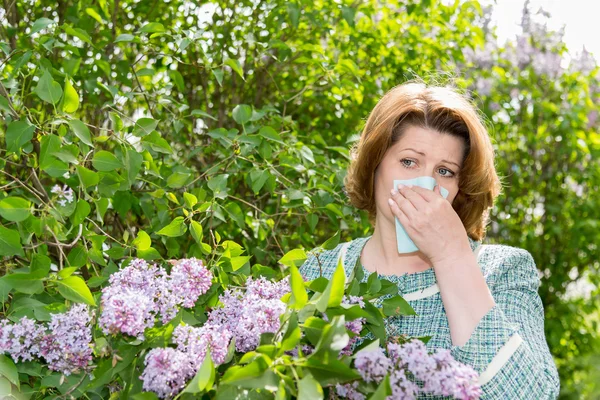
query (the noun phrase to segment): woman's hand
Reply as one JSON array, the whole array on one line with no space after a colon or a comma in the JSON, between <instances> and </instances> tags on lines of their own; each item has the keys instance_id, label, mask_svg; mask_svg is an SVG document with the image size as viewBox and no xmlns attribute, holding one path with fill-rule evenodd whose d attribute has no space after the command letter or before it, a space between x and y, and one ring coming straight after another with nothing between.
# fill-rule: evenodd
<instances>
[{"instance_id":1,"label":"woman's hand","mask_svg":"<svg viewBox=\"0 0 600 400\"><path fill-rule=\"evenodd\" d=\"M393 214L397 217L411 239L419 249L434 265L440 261L457 260L467 253L471 253L468 237L462 222L449 201L442 196L438 184L433 191L417 186L407 187L409 186L399 187L399 192L394 193L393 189L389 203Z\"/></svg>"}]
</instances>

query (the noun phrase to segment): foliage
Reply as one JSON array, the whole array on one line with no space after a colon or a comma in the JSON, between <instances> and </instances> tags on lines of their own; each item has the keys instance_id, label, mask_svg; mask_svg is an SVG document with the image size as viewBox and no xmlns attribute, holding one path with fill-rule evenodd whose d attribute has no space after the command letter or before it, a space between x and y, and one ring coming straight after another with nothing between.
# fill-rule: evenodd
<instances>
[{"instance_id":1,"label":"foliage","mask_svg":"<svg viewBox=\"0 0 600 400\"><path fill-rule=\"evenodd\" d=\"M198 6L191 2L60 1L54 10L41 3L13 2L4 11L0 48L6 57L0 63L0 111L3 115L1 159L0 254L3 258L0 291L4 316L14 321L25 315L46 322L51 311L64 311L70 301L96 306L110 275L130 256L158 262L171 258L199 257L214 269L221 288L243 284L249 275L281 279L303 260L301 248L312 248L339 231L344 240L369 233L368 217L349 205L342 189L350 144L357 139L365 117L386 90L405 80L435 71L457 71L457 84L473 91L492 125L499 173L505 177L505 191L493 211L488 240L528 248L544 276L540 293L545 303L547 339L559 367L564 398L590 397L599 390L590 371L600 347L598 290L582 297L567 295L571 282L587 280L599 288L598 240L600 209L591 194L599 189L598 69L585 55L566 71L556 64L567 51L560 38L525 16L523 36L497 47L485 12L474 0L445 5L438 1L376 2L211 2ZM137 370L134 352L116 357L114 373L125 378ZM77 381L49 376L41 380L49 391L73 386ZM33 367L19 373L39 382L42 372ZM112 360L101 367L111 370Z\"/></svg>"}]
</instances>

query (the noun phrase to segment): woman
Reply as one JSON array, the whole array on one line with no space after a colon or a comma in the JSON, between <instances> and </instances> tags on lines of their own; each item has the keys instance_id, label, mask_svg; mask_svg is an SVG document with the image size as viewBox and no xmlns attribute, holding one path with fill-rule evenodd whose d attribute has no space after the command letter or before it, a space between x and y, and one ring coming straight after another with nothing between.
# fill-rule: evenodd
<instances>
[{"instance_id":1,"label":"woman","mask_svg":"<svg viewBox=\"0 0 600 400\"><path fill-rule=\"evenodd\" d=\"M456 360L472 366L478 373L484 399L555 399L559 392L558 374L544 335L544 310L538 291L540 281L534 260L527 250L504 245L482 245L489 210L502 187L494 167L494 153L490 138L474 107L467 99L451 88L427 86L416 81L394 87L378 103L370 114L357 146L352 149L352 160L344 183L352 205L368 212L374 231L371 236L358 238L316 256L309 257L300 270L307 281L322 274L330 278L341 256L348 275L359 257L367 279L371 272L398 284L400 292L416 311L416 316L391 317L386 320L388 335L432 336L427 348L448 348ZM419 251L399 254L396 243L395 217L399 221ZM393 190L393 181L410 179L423 176L433 177L437 184L433 191L415 186ZM449 191L445 199L440 193L440 185Z\"/></svg>"}]
</instances>

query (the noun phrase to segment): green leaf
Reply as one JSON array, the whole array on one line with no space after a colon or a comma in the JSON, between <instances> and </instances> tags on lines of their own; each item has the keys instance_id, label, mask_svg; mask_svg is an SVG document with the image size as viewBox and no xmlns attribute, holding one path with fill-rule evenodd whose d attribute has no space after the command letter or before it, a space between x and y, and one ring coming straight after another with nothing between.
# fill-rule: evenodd
<instances>
[{"instance_id":1,"label":"green leaf","mask_svg":"<svg viewBox=\"0 0 600 400\"><path fill-rule=\"evenodd\" d=\"M298 324L298 320L297 313L293 312L289 318L287 328L285 333L281 341L281 351L287 351L291 350L296 347L302 337L302 333Z\"/></svg>"},{"instance_id":2,"label":"green leaf","mask_svg":"<svg viewBox=\"0 0 600 400\"><path fill-rule=\"evenodd\" d=\"M134 40L135 36L131 34L122 34L118 36L117 37L114 42L114 43L123 42L130 42Z\"/></svg>"},{"instance_id":3,"label":"green leaf","mask_svg":"<svg viewBox=\"0 0 600 400\"><path fill-rule=\"evenodd\" d=\"M17 255L22 257L24 256L23 249L21 243L21 238L18 231L0 226L0 256L12 256Z\"/></svg>"},{"instance_id":4,"label":"green leaf","mask_svg":"<svg viewBox=\"0 0 600 400\"><path fill-rule=\"evenodd\" d=\"M221 380L221 384L231 384L239 387L265 389L271 391L273 391L277 389L279 379L277 377L272 371L268 369L268 364L263 357L257 358L246 366L234 366L227 369Z\"/></svg>"},{"instance_id":5,"label":"green leaf","mask_svg":"<svg viewBox=\"0 0 600 400\"><path fill-rule=\"evenodd\" d=\"M227 196L227 180L230 174L222 174L214 176L208 180L207 184L209 188L213 191L215 197L219 198L223 198Z\"/></svg>"},{"instance_id":6,"label":"green leaf","mask_svg":"<svg viewBox=\"0 0 600 400\"><path fill-rule=\"evenodd\" d=\"M335 248L336 248L340 241L340 231L338 230L334 235L323 243L321 247L326 250L331 250Z\"/></svg>"},{"instance_id":7,"label":"green leaf","mask_svg":"<svg viewBox=\"0 0 600 400\"><path fill-rule=\"evenodd\" d=\"M64 23L61 27L66 33L75 37L79 38L79 39L93 47L95 47L88 33L84 30L80 28L73 28L72 26L65 24Z\"/></svg>"},{"instance_id":8,"label":"green leaf","mask_svg":"<svg viewBox=\"0 0 600 400\"><path fill-rule=\"evenodd\" d=\"M183 187L190 177L191 175L188 173L175 172L171 174L170 174L168 178L167 179L167 186L171 188L179 188Z\"/></svg>"},{"instance_id":9,"label":"green leaf","mask_svg":"<svg viewBox=\"0 0 600 400\"><path fill-rule=\"evenodd\" d=\"M313 377L319 382L321 386L334 385L338 383L342 383L362 378L357 371L351 368L343 362L338 360L334 357L330 358L326 364L322 358L310 357L303 363L299 365L309 370Z\"/></svg>"},{"instance_id":10,"label":"green leaf","mask_svg":"<svg viewBox=\"0 0 600 400\"><path fill-rule=\"evenodd\" d=\"M289 306L295 309L301 309L305 306L308 301L308 295L304 283L304 281L296 266L292 265L290 267L290 274L291 296L289 302Z\"/></svg>"},{"instance_id":11,"label":"green leaf","mask_svg":"<svg viewBox=\"0 0 600 400\"><path fill-rule=\"evenodd\" d=\"M29 35L32 35L38 32L47 27L51 24L56 23L55 21L47 18L41 18L36 20L33 24L30 32Z\"/></svg>"},{"instance_id":12,"label":"green leaf","mask_svg":"<svg viewBox=\"0 0 600 400\"><path fill-rule=\"evenodd\" d=\"M143 230L139 230L136 237L132 243L138 250L146 250L150 248L151 246L151 239L149 235Z\"/></svg>"},{"instance_id":13,"label":"green leaf","mask_svg":"<svg viewBox=\"0 0 600 400\"><path fill-rule=\"evenodd\" d=\"M84 303L93 306L97 306L91 292L83 279L77 276L70 276L64 279L56 281L59 293L66 299L76 302Z\"/></svg>"},{"instance_id":14,"label":"green leaf","mask_svg":"<svg viewBox=\"0 0 600 400\"><path fill-rule=\"evenodd\" d=\"M3 376L9 380L13 384L20 388L20 383L16 366L12 359L11 359L5 355L0 355L0 376Z\"/></svg>"},{"instance_id":15,"label":"green leaf","mask_svg":"<svg viewBox=\"0 0 600 400\"><path fill-rule=\"evenodd\" d=\"M198 109L194 109L191 113L192 116L199 116L204 117L217 121L218 119L211 115L203 111Z\"/></svg>"},{"instance_id":16,"label":"green leaf","mask_svg":"<svg viewBox=\"0 0 600 400\"><path fill-rule=\"evenodd\" d=\"M30 210L31 205L30 202L20 197L6 197L0 201L0 215L9 221L16 222L20 222L26 219L31 215Z\"/></svg>"},{"instance_id":17,"label":"green leaf","mask_svg":"<svg viewBox=\"0 0 600 400\"><path fill-rule=\"evenodd\" d=\"M86 8L86 13L97 21L101 24L103 24L105 23L102 18L94 9L90 8Z\"/></svg>"},{"instance_id":18,"label":"green leaf","mask_svg":"<svg viewBox=\"0 0 600 400\"><path fill-rule=\"evenodd\" d=\"M184 201L185 203L187 208L191 210L198 202L198 200L196 196L190 193L184 192L183 195Z\"/></svg>"},{"instance_id":19,"label":"green leaf","mask_svg":"<svg viewBox=\"0 0 600 400\"><path fill-rule=\"evenodd\" d=\"M99 183L99 176L97 172L88 169L82 166L76 166L77 172L80 179L81 183L86 189Z\"/></svg>"},{"instance_id":20,"label":"green leaf","mask_svg":"<svg viewBox=\"0 0 600 400\"><path fill-rule=\"evenodd\" d=\"M40 78L34 91L43 101L53 104L56 104L60 99L63 93L62 89L59 83L55 82L52 77L52 76L48 70L44 70L44 72Z\"/></svg>"},{"instance_id":21,"label":"green leaf","mask_svg":"<svg viewBox=\"0 0 600 400\"><path fill-rule=\"evenodd\" d=\"M82 224L86 217L90 214L91 208L88 202L80 198L77 202L75 212L70 216L73 226L78 226L76 225Z\"/></svg>"},{"instance_id":22,"label":"green leaf","mask_svg":"<svg viewBox=\"0 0 600 400\"><path fill-rule=\"evenodd\" d=\"M35 126L29 124L27 120L21 120L19 121L13 121L9 123L6 132L5 141L6 139L6 148L8 152L16 153L19 155L21 150L24 145L32 140L35 130Z\"/></svg>"},{"instance_id":23,"label":"green leaf","mask_svg":"<svg viewBox=\"0 0 600 400\"><path fill-rule=\"evenodd\" d=\"M65 79L64 90L64 95L62 108L64 112L71 113L75 112L79 107L80 102L78 94L72 85L69 79Z\"/></svg>"},{"instance_id":24,"label":"green leaf","mask_svg":"<svg viewBox=\"0 0 600 400\"><path fill-rule=\"evenodd\" d=\"M166 154L171 154L173 151L171 147L167 141L163 138L160 135L157 131L152 131L150 134L144 137L141 142L144 144L146 144L154 151Z\"/></svg>"},{"instance_id":25,"label":"green leaf","mask_svg":"<svg viewBox=\"0 0 600 400\"><path fill-rule=\"evenodd\" d=\"M166 30L162 23L155 22L151 22L144 25L139 31L139 32L144 33L157 33L155 32L161 33L166 31Z\"/></svg>"},{"instance_id":26,"label":"green leaf","mask_svg":"<svg viewBox=\"0 0 600 400\"><path fill-rule=\"evenodd\" d=\"M285 145L285 143L277 131L271 127L269 126L263 126L259 131L259 135L260 135L269 140L271 140Z\"/></svg>"},{"instance_id":27,"label":"green leaf","mask_svg":"<svg viewBox=\"0 0 600 400\"><path fill-rule=\"evenodd\" d=\"M387 316L412 315L417 315L414 310L407 301L400 296L396 296L384 300L382 305L383 313Z\"/></svg>"},{"instance_id":28,"label":"green leaf","mask_svg":"<svg viewBox=\"0 0 600 400\"><path fill-rule=\"evenodd\" d=\"M192 236L196 242L200 245L202 244L203 235L203 231L201 225L197 222L192 220L190 224L190 228Z\"/></svg>"},{"instance_id":29,"label":"green leaf","mask_svg":"<svg viewBox=\"0 0 600 400\"><path fill-rule=\"evenodd\" d=\"M222 84L224 73L222 69L211 69L211 71L217 80L219 86L222 86Z\"/></svg>"},{"instance_id":30,"label":"green leaf","mask_svg":"<svg viewBox=\"0 0 600 400\"><path fill-rule=\"evenodd\" d=\"M180 216L173 220L166 226L157 232L157 234L169 237L178 237L183 235L187 231L187 227L184 222L184 218Z\"/></svg>"},{"instance_id":31,"label":"green leaf","mask_svg":"<svg viewBox=\"0 0 600 400\"><path fill-rule=\"evenodd\" d=\"M151 118L140 118L136 121L134 130L133 130L132 134L139 137L143 137L148 135L152 133L156 128L159 122Z\"/></svg>"},{"instance_id":32,"label":"green leaf","mask_svg":"<svg viewBox=\"0 0 600 400\"><path fill-rule=\"evenodd\" d=\"M238 123L242 125L249 121L252 115L252 108L248 105L244 104L240 104L240 105L235 106L232 112L233 119Z\"/></svg>"},{"instance_id":33,"label":"green leaf","mask_svg":"<svg viewBox=\"0 0 600 400\"><path fill-rule=\"evenodd\" d=\"M86 263L88 258L86 249L82 245L78 245L73 247L69 253L67 258L70 266L77 267L82 267Z\"/></svg>"},{"instance_id":34,"label":"green leaf","mask_svg":"<svg viewBox=\"0 0 600 400\"><path fill-rule=\"evenodd\" d=\"M240 63L238 59L231 59L226 60L224 64L230 66L245 82L245 79L243 75L243 71Z\"/></svg>"},{"instance_id":35,"label":"green leaf","mask_svg":"<svg viewBox=\"0 0 600 400\"><path fill-rule=\"evenodd\" d=\"M105 172L114 170L118 168L122 167L121 162L111 153L102 149L101 151L96 152L92 160L92 165L99 171L103 171Z\"/></svg>"},{"instance_id":36,"label":"green leaf","mask_svg":"<svg viewBox=\"0 0 600 400\"><path fill-rule=\"evenodd\" d=\"M345 273L341 259L340 259L330 281L329 282L325 290L318 299L316 306L319 311L323 312L330 307L338 307L341 303L344 294L345 284Z\"/></svg>"},{"instance_id":37,"label":"green leaf","mask_svg":"<svg viewBox=\"0 0 600 400\"><path fill-rule=\"evenodd\" d=\"M323 390L320 384L311 375L307 375L298 382L298 400L313 400L317 399L322 400L324 396Z\"/></svg>"},{"instance_id":38,"label":"green leaf","mask_svg":"<svg viewBox=\"0 0 600 400\"><path fill-rule=\"evenodd\" d=\"M293 249L284 255L278 262L289 267L293 266L300 267L304 263L307 258L306 252L301 249Z\"/></svg>"},{"instance_id":39,"label":"green leaf","mask_svg":"<svg viewBox=\"0 0 600 400\"><path fill-rule=\"evenodd\" d=\"M355 20L356 8L346 6L342 6L342 15L350 27L355 27Z\"/></svg>"},{"instance_id":40,"label":"green leaf","mask_svg":"<svg viewBox=\"0 0 600 400\"><path fill-rule=\"evenodd\" d=\"M44 288L43 284L40 278L39 274L35 274L31 273L30 274L22 273L14 273L3 276L4 277L0 278L7 286L16 291L27 294L38 294L43 292Z\"/></svg>"},{"instance_id":41,"label":"green leaf","mask_svg":"<svg viewBox=\"0 0 600 400\"><path fill-rule=\"evenodd\" d=\"M179 71L170 69L168 72L169 77L174 81L177 87L180 91L184 91L185 87L184 80L182 75Z\"/></svg>"},{"instance_id":42,"label":"green leaf","mask_svg":"<svg viewBox=\"0 0 600 400\"><path fill-rule=\"evenodd\" d=\"M74 133L82 142L91 147L93 147L93 145L90 132L88 128L84 123L77 119L73 119L68 122L69 126L70 126Z\"/></svg>"},{"instance_id":43,"label":"green leaf","mask_svg":"<svg viewBox=\"0 0 600 400\"><path fill-rule=\"evenodd\" d=\"M184 390L184 392L191 393L199 393L204 391L208 391L211 389L215 379L215 369L210 353L210 349L207 349L206 354L202 363L197 373L192 380Z\"/></svg>"}]
</instances>

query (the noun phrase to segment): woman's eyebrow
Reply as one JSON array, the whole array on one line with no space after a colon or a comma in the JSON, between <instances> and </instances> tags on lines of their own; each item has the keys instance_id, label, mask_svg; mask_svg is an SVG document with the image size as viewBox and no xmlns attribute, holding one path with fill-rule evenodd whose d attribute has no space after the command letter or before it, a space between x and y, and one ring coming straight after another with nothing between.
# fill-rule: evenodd
<instances>
[{"instance_id":1,"label":"woman's eyebrow","mask_svg":"<svg viewBox=\"0 0 600 400\"><path fill-rule=\"evenodd\" d=\"M423 156L426 156L426 154L417 150L416 150L412 148L405 148L400 151L405 150L410 150L415 152ZM447 160L443 160L445 159L441 160L441 161L452 164L456 165L459 169L460 167L460 165L454 162Z\"/></svg>"}]
</instances>

